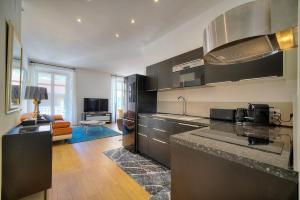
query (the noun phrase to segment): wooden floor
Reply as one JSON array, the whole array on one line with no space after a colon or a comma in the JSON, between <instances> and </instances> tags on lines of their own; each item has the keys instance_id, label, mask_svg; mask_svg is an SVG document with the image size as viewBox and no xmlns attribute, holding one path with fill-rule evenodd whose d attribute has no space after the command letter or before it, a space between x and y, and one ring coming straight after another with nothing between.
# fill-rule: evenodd
<instances>
[{"instance_id":1,"label":"wooden floor","mask_svg":"<svg viewBox=\"0 0 300 200\"><path fill-rule=\"evenodd\" d=\"M144 200L149 199L150 195L139 185L113 162L102 153L105 151L120 147L122 142L122 137L120 136L73 144L55 144L53 147L53 170L52 189L49 190L47 195L49 200L128 200ZM25 200L41 199L42 194L37 194L24 199Z\"/></svg>"}]
</instances>

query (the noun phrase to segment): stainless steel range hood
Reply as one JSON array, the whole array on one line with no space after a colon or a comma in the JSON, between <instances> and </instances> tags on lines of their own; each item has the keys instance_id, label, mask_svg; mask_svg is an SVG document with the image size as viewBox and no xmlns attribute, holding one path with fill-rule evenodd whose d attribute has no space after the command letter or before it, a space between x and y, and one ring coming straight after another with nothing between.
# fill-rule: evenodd
<instances>
[{"instance_id":1,"label":"stainless steel range hood","mask_svg":"<svg viewBox=\"0 0 300 200\"><path fill-rule=\"evenodd\" d=\"M261 58L275 53L284 50L291 48L296 47L298 42L297 40L298 6L298 0L257 0L237 7L230 10L218 17L208 25L204 31L203 47L204 51L204 59L206 63L221 65L245 62Z\"/></svg>"}]
</instances>

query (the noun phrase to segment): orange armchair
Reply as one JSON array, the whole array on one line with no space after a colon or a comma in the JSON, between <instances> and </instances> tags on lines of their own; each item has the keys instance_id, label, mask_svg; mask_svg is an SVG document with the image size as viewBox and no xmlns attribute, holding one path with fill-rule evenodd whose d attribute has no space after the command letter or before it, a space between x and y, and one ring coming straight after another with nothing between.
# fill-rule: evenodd
<instances>
[{"instance_id":1,"label":"orange armchair","mask_svg":"<svg viewBox=\"0 0 300 200\"><path fill-rule=\"evenodd\" d=\"M52 117L53 121L51 122L52 130L52 139L53 141L64 140L72 138L72 130L70 122L64 121L63 117L60 115L53 115ZM33 113L29 113L21 115L20 120L23 121L25 120L33 117Z\"/></svg>"},{"instance_id":2,"label":"orange armchair","mask_svg":"<svg viewBox=\"0 0 300 200\"><path fill-rule=\"evenodd\" d=\"M52 117L54 121L52 123L53 141L63 140L72 138L72 130L70 122L68 122L64 121L62 116L60 115L54 115Z\"/></svg>"}]
</instances>

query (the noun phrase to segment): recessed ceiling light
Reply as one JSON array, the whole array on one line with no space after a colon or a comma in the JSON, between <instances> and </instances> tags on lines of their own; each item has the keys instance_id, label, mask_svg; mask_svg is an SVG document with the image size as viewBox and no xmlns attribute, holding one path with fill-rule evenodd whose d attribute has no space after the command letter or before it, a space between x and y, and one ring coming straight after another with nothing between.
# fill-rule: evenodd
<instances>
[{"instance_id":1,"label":"recessed ceiling light","mask_svg":"<svg viewBox=\"0 0 300 200\"><path fill-rule=\"evenodd\" d=\"M154 0L155 3L158 3L160 1L158 0Z\"/></svg>"},{"instance_id":2,"label":"recessed ceiling light","mask_svg":"<svg viewBox=\"0 0 300 200\"><path fill-rule=\"evenodd\" d=\"M115 33L115 37L118 38L120 37L119 33Z\"/></svg>"},{"instance_id":3,"label":"recessed ceiling light","mask_svg":"<svg viewBox=\"0 0 300 200\"><path fill-rule=\"evenodd\" d=\"M81 18L77 18L76 20L79 24L80 22L81 24L82 20Z\"/></svg>"},{"instance_id":4,"label":"recessed ceiling light","mask_svg":"<svg viewBox=\"0 0 300 200\"><path fill-rule=\"evenodd\" d=\"M135 19L133 18L130 20L131 24L135 24Z\"/></svg>"}]
</instances>

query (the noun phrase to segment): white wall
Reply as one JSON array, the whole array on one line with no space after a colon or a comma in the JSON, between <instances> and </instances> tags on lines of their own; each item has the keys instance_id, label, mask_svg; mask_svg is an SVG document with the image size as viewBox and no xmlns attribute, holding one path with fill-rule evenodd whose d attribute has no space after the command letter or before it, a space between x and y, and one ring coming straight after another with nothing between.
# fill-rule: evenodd
<instances>
[{"instance_id":1,"label":"white wall","mask_svg":"<svg viewBox=\"0 0 300 200\"><path fill-rule=\"evenodd\" d=\"M76 85L77 107L77 119L79 122L81 118L81 114L83 111L83 99L86 98L105 98L109 99L109 103L111 100L111 74L107 73L104 73L97 71L81 69L77 69L76 72Z\"/></svg>"},{"instance_id":2,"label":"white wall","mask_svg":"<svg viewBox=\"0 0 300 200\"><path fill-rule=\"evenodd\" d=\"M6 20L11 20L15 28L15 31L21 40L21 1L17 0L0 0L0 132L1 136L0 143L0 158L2 158L2 138L3 134L18 124L20 112L16 112L8 115L5 112L5 80L6 72L5 74L6 64ZM1 160L0 165L0 172L2 167ZM0 174L0 183L1 181L1 172Z\"/></svg>"},{"instance_id":3,"label":"white wall","mask_svg":"<svg viewBox=\"0 0 300 200\"><path fill-rule=\"evenodd\" d=\"M170 32L153 42L145 46L143 50L145 63L147 66L169 58L186 52L200 47L202 44L203 32L206 25L212 20L219 15L232 8L245 3L253 0L224 0L224 2L218 4L214 7L201 14Z\"/></svg>"}]
</instances>

